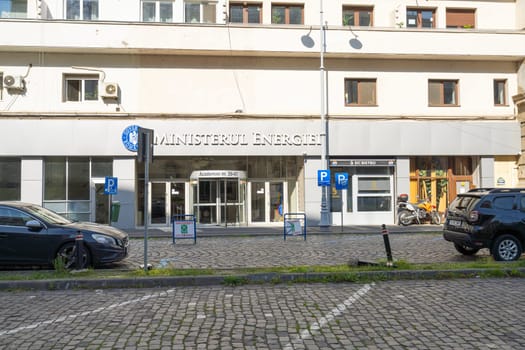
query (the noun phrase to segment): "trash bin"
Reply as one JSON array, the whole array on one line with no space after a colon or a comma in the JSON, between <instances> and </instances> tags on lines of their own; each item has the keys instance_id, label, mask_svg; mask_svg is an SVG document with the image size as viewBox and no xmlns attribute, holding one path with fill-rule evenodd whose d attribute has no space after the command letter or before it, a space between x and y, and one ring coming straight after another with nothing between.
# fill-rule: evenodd
<instances>
[{"instance_id":1,"label":"trash bin","mask_svg":"<svg viewBox=\"0 0 525 350\"><path fill-rule=\"evenodd\" d=\"M111 203L111 222L117 222L119 217L120 209L120 203L119 201L115 201Z\"/></svg>"}]
</instances>

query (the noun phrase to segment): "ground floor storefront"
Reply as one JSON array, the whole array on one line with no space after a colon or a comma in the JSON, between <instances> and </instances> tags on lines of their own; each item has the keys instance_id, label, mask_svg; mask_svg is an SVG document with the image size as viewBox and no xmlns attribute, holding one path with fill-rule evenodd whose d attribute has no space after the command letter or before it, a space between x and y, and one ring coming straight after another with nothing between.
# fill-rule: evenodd
<instances>
[{"instance_id":1,"label":"ground floor storefront","mask_svg":"<svg viewBox=\"0 0 525 350\"><path fill-rule=\"evenodd\" d=\"M216 121L213 131L209 130L210 121L150 120L41 120L25 121L17 119L4 124L11 133L0 141L0 200L19 200L40 204L77 220L93 221L128 228L149 226L169 227L174 217L192 214L199 225L281 225L286 213L305 213L309 225L319 225L321 204L321 188L318 184L318 171L324 168L320 158L321 137L318 121ZM327 198L331 225L396 224L396 198L405 192L413 203L427 198L442 214L456 194L474 187L512 187L515 182L513 170L519 151L519 127L517 123L503 122L489 125L481 123L396 123L339 121L331 123L328 164L332 179ZM154 158L151 164L138 163L133 145L136 141L132 125L143 125L154 130ZM428 146L418 148L418 142L407 140L408 135L426 134ZM335 187L335 174L347 173L348 185L342 189ZM107 177L118 181L118 192L107 194ZM17 143L16 134L24 131L34 143ZM446 140L440 135L449 130ZM40 125L28 129L30 123Z\"/></svg>"}]
</instances>

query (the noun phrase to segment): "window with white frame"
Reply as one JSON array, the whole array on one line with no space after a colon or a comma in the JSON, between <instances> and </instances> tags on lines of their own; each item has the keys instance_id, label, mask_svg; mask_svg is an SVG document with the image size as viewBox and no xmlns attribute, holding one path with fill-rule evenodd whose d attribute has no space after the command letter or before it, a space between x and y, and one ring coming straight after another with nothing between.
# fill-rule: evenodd
<instances>
[{"instance_id":1,"label":"window with white frame","mask_svg":"<svg viewBox=\"0 0 525 350\"><path fill-rule=\"evenodd\" d=\"M27 6L28 0L0 0L0 18L27 18Z\"/></svg>"},{"instance_id":2,"label":"window with white frame","mask_svg":"<svg viewBox=\"0 0 525 350\"><path fill-rule=\"evenodd\" d=\"M98 91L99 79L98 75L64 75L64 101L69 102L95 101L98 100Z\"/></svg>"},{"instance_id":3,"label":"window with white frame","mask_svg":"<svg viewBox=\"0 0 525 350\"><path fill-rule=\"evenodd\" d=\"M506 93L507 87L507 81L504 79L495 79L493 84L494 92L494 105L499 106L506 106L507 104L507 91Z\"/></svg>"},{"instance_id":4,"label":"window with white frame","mask_svg":"<svg viewBox=\"0 0 525 350\"><path fill-rule=\"evenodd\" d=\"M66 0L66 19L75 20L98 20L99 4L98 6L99 0Z\"/></svg>"},{"instance_id":5,"label":"window with white frame","mask_svg":"<svg viewBox=\"0 0 525 350\"><path fill-rule=\"evenodd\" d=\"M184 11L185 23L216 23L216 2L200 1L186 1L185 4Z\"/></svg>"},{"instance_id":6,"label":"window with white frame","mask_svg":"<svg viewBox=\"0 0 525 350\"><path fill-rule=\"evenodd\" d=\"M173 1L160 1L142 0L142 22L173 22Z\"/></svg>"}]
</instances>

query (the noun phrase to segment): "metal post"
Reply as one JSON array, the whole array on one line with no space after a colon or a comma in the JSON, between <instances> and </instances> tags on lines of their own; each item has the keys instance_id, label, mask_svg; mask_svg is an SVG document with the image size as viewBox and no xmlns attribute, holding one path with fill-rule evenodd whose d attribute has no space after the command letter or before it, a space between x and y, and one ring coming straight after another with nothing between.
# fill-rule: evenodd
<instances>
[{"instance_id":1,"label":"metal post","mask_svg":"<svg viewBox=\"0 0 525 350\"><path fill-rule=\"evenodd\" d=\"M392 265L393 267L393 261L391 249L389 240L388 231L385 224L383 224L382 227L382 232L385 248L387 256L387 266L391 267Z\"/></svg>"},{"instance_id":2,"label":"metal post","mask_svg":"<svg viewBox=\"0 0 525 350\"><path fill-rule=\"evenodd\" d=\"M75 266L77 270L80 270L83 266L82 267L83 263L82 260L83 256L82 252L83 250L83 235L81 231L78 231L76 236L75 239Z\"/></svg>"},{"instance_id":3,"label":"metal post","mask_svg":"<svg viewBox=\"0 0 525 350\"><path fill-rule=\"evenodd\" d=\"M325 28L323 12L323 0L320 0L320 96L321 110L320 114L322 127L321 144L321 166L324 170L329 168L327 159L328 137L328 131L326 117L326 75L324 63L324 55L326 47L325 39ZM327 186L322 186L321 189L322 193L321 198L320 222L319 227L326 228L330 226L329 212L327 196Z\"/></svg>"},{"instance_id":4,"label":"metal post","mask_svg":"<svg viewBox=\"0 0 525 350\"><path fill-rule=\"evenodd\" d=\"M147 272L148 270L148 259L147 255L148 247L148 219L149 215L148 199L149 193L148 189L149 181L149 174L150 150L149 150L151 140L150 139L150 133L145 133L145 142L148 148L148 149L145 153L144 168L145 177L144 175L144 271Z\"/></svg>"}]
</instances>

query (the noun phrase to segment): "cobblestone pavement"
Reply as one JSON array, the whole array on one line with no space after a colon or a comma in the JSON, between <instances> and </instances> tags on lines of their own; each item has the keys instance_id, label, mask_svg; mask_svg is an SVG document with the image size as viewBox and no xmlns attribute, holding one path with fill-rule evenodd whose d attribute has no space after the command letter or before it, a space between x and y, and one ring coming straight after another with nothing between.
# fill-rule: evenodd
<instances>
[{"instance_id":1,"label":"cobblestone pavement","mask_svg":"<svg viewBox=\"0 0 525 350\"><path fill-rule=\"evenodd\" d=\"M181 268L212 268L223 269L245 267L266 267L316 265L336 265L345 264L352 260L368 262L386 261L385 243L381 234L321 234L307 236L306 242L302 236L290 237L284 240L282 235L238 237L208 237L198 238L196 245L189 239L178 239L174 245L171 238L148 238L148 263L155 267L166 266ZM472 261L490 255L487 249L482 250L474 257L463 256L454 249L453 244L444 240L441 233L402 233L388 235L394 260L402 260L413 263ZM130 256L120 265L125 268L136 268L144 263L144 239L135 238L130 241Z\"/></svg>"},{"instance_id":2,"label":"cobblestone pavement","mask_svg":"<svg viewBox=\"0 0 525 350\"><path fill-rule=\"evenodd\" d=\"M525 279L465 279L459 280L393 281L371 284L312 284L187 287L168 289L132 289L0 292L0 349L273 349L525 349Z\"/></svg>"}]
</instances>

